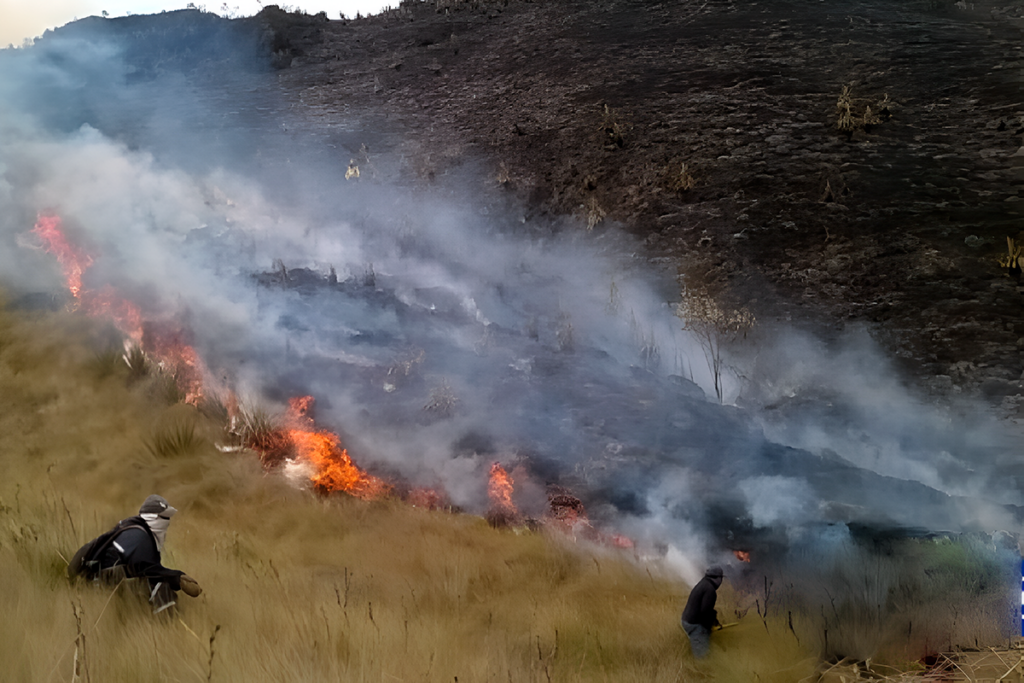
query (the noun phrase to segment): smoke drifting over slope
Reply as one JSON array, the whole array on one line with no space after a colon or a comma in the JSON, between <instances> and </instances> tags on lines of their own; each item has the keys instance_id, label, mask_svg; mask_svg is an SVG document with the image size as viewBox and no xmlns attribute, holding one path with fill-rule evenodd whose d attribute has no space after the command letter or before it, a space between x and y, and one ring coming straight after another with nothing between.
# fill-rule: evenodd
<instances>
[{"instance_id":1,"label":"smoke drifting over slope","mask_svg":"<svg viewBox=\"0 0 1024 683\"><path fill-rule=\"evenodd\" d=\"M650 542L673 544L694 561L707 561L723 550L803 541L831 523L853 522L936 531L1017 527L1021 502L1008 434L982 414L944 413L915 401L865 334L830 346L788 330L763 329L752 352L736 358L726 397L743 407L717 406L701 346L679 328L671 280L650 269L625 236L527 220L523 210L485 187L478 168L422 187L408 181L385 133L366 119L342 129L318 129L290 116L269 75L248 63L237 71L179 60L171 46L166 61L140 68L132 50L100 24L50 36L34 47L0 54L0 279L17 295L60 291L60 269L30 233L39 214L60 215L70 238L93 258L84 286L112 285L150 318L186 325L213 378L248 401L284 403L290 395L315 395L319 421L339 430L359 463L422 485L443 485L455 503L477 511L486 507L486 473L491 462L522 463L536 484L563 483L583 498L594 518ZM258 55L250 34L240 34L239 55ZM344 177L352 158L362 166L358 180ZM538 485L532 511L539 511L544 498ZM221 53L234 54L220 31Z\"/></svg>"}]
</instances>

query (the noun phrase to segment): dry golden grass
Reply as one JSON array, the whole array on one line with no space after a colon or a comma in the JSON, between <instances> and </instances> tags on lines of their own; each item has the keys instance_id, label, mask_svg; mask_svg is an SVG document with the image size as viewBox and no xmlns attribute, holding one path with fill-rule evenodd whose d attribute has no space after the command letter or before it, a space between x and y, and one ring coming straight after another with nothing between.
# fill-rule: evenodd
<instances>
[{"instance_id":1,"label":"dry golden grass","mask_svg":"<svg viewBox=\"0 0 1024 683\"><path fill-rule=\"evenodd\" d=\"M479 517L421 510L390 500L369 503L344 496L321 498L297 489L276 474L265 474L255 456L219 453L213 446L221 427L187 405L169 405L158 378L128 382L129 368L108 361L109 330L76 314L14 314L0 310L0 563L5 588L0 594L0 660L5 681L87 681L108 683L150 681L793 681L811 673L815 664L780 627L771 636L756 618L715 635L711 658L695 663L677 622L688 588L652 566L642 567L621 551L575 545L561 535L492 529ZM180 510L169 531L165 563L193 575L205 589L199 598L180 597L178 613L155 616L128 583L114 590L65 580L65 560L79 545L132 513L149 493L162 493ZM173 436L182 424L192 425L188 438ZM170 447L154 445L171 430ZM728 610L731 592L723 589L723 609Z\"/></svg>"}]
</instances>

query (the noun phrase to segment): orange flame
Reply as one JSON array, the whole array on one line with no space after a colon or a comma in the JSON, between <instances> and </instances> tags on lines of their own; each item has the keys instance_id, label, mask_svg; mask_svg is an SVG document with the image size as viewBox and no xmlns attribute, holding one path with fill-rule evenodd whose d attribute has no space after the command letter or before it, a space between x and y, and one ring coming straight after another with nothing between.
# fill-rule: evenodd
<instances>
[{"instance_id":1,"label":"orange flame","mask_svg":"<svg viewBox=\"0 0 1024 683\"><path fill-rule=\"evenodd\" d=\"M499 463L495 462L490 469L488 487L488 495L493 510L512 516L517 515L517 509L512 500L513 487L514 481L508 473Z\"/></svg>"},{"instance_id":2,"label":"orange flame","mask_svg":"<svg viewBox=\"0 0 1024 683\"><path fill-rule=\"evenodd\" d=\"M423 508L429 510L438 510L450 508L451 504L446 496L443 492L436 489L424 487L418 487L410 490L405 498L406 502L414 507Z\"/></svg>"},{"instance_id":3,"label":"orange flame","mask_svg":"<svg viewBox=\"0 0 1024 683\"><path fill-rule=\"evenodd\" d=\"M610 542L615 547L625 549L633 549L635 545L634 541L630 538L624 535L619 534L611 535Z\"/></svg>"},{"instance_id":4,"label":"orange flame","mask_svg":"<svg viewBox=\"0 0 1024 683\"><path fill-rule=\"evenodd\" d=\"M92 257L71 244L62 230L62 221L58 216L39 215L33 231L43 242L47 252L55 256L63 269L66 283L73 296L79 300L81 308L89 315L109 318L122 333L153 356L174 379L186 402L195 404L203 397L203 377L207 374L206 369L194 348L183 341L180 329L172 332L152 326L145 326L140 308L121 296L109 285L97 290L85 290L82 283L84 273L93 263Z\"/></svg>"},{"instance_id":5,"label":"orange flame","mask_svg":"<svg viewBox=\"0 0 1024 683\"><path fill-rule=\"evenodd\" d=\"M73 296L78 298L82 289L82 277L84 272L93 262L92 258L83 251L72 246L67 240L61 228L62 224L61 220L58 216L39 215L32 231L43 241L45 250L55 256L63 271L66 283Z\"/></svg>"},{"instance_id":6,"label":"orange flame","mask_svg":"<svg viewBox=\"0 0 1024 683\"><path fill-rule=\"evenodd\" d=\"M162 367L174 380L185 401L194 404L201 400L204 394L203 387L203 378L208 375L205 365L194 347L187 343L189 332L173 325L147 323L142 326L141 345L157 359Z\"/></svg>"},{"instance_id":7,"label":"orange flame","mask_svg":"<svg viewBox=\"0 0 1024 683\"><path fill-rule=\"evenodd\" d=\"M751 560L750 553L747 551L737 550L733 550L734 556L740 561L748 564Z\"/></svg>"},{"instance_id":8,"label":"orange flame","mask_svg":"<svg viewBox=\"0 0 1024 683\"><path fill-rule=\"evenodd\" d=\"M289 417L293 427L284 431L293 445L296 457L311 464L315 471L311 478L313 489L322 494L340 491L368 500L382 497L390 488L386 482L359 469L352 461L346 450L340 445L340 436L328 431L314 428L310 414L314 400L310 395L291 399Z\"/></svg>"},{"instance_id":9,"label":"orange flame","mask_svg":"<svg viewBox=\"0 0 1024 683\"><path fill-rule=\"evenodd\" d=\"M314 396L308 396L294 397L289 399L289 417L294 421L302 421L312 424L313 420L313 410L315 402Z\"/></svg>"},{"instance_id":10,"label":"orange flame","mask_svg":"<svg viewBox=\"0 0 1024 683\"><path fill-rule=\"evenodd\" d=\"M89 315L109 318L119 330L136 344L142 345L143 329L143 321L140 309L129 301L119 296L111 286L107 285L99 290L86 290L83 294L83 307Z\"/></svg>"},{"instance_id":11,"label":"orange flame","mask_svg":"<svg viewBox=\"0 0 1024 683\"><path fill-rule=\"evenodd\" d=\"M208 373L196 350L184 341L182 332L146 322L139 308L108 285L98 290L83 290L83 274L93 263L93 258L70 243L62 231L62 221L58 216L40 215L32 231L43 241L46 252L53 254L61 265L68 288L89 315L109 317L120 331L155 357L172 375L188 402L197 403L203 396L202 380ZM313 467L315 471L310 480L315 491L322 493L342 491L364 499L378 498L392 491L388 483L361 470L352 461L336 433L316 428L312 413L315 400L310 395L289 400L288 427L263 436L265 442L245 444L261 452L264 464L278 462L290 452ZM507 523L518 518L519 513L512 499L514 480L500 464L493 463L490 470L488 493L492 509L489 516ZM424 488L411 490L407 499L414 505L435 509L449 505L446 495L433 489ZM555 518L571 526L580 521L588 524L581 503L574 498L575 504L560 506ZM230 391L226 406L230 423L229 429L234 430L239 416L237 397Z\"/></svg>"}]
</instances>

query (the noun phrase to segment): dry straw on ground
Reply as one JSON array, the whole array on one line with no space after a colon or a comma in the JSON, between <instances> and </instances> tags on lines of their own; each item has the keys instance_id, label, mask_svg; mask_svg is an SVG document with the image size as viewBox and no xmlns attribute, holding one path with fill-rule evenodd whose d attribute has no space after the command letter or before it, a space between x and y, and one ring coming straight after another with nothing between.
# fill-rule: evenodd
<instances>
[{"instance_id":1,"label":"dry straw on ground","mask_svg":"<svg viewBox=\"0 0 1024 683\"><path fill-rule=\"evenodd\" d=\"M688 587L652 566L640 567L627 551L578 546L559 534L490 529L481 517L426 511L391 499L369 503L344 496L323 498L297 489L246 453L219 453L213 446L224 426L189 405L167 403L167 394L147 379L128 382L128 367L96 362L110 331L75 314L23 315L0 311L0 467L0 568L6 587L0 594L0 654L5 680L16 681L435 681L561 681L796 680L812 672L814 661L781 627L768 634L755 619L719 635L710 660L694 663L677 622ZM129 584L115 589L68 583L64 561L82 543L136 510L142 498L159 491L181 509L169 532L165 562L194 576L205 590L196 600L182 596L178 613L154 617ZM722 608L729 609L730 592L724 591Z\"/></svg>"}]
</instances>

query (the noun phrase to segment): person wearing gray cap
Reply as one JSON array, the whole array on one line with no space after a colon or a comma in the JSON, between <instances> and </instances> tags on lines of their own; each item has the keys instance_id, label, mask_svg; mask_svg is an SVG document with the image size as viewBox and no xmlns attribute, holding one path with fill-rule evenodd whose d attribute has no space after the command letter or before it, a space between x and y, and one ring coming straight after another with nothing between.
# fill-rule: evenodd
<instances>
[{"instance_id":1,"label":"person wearing gray cap","mask_svg":"<svg viewBox=\"0 0 1024 683\"><path fill-rule=\"evenodd\" d=\"M161 556L170 519L177 512L162 496L150 495L143 503L137 516L122 520L111 530L82 546L69 563L68 574L72 578L83 576L88 579L117 584L126 579L145 579L148 584L149 601L153 604L155 614L176 605L175 592L182 591L195 598L202 592L198 583L182 571L169 569L162 565Z\"/></svg>"},{"instance_id":2,"label":"person wearing gray cap","mask_svg":"<svg viewBox=\"0 0 1024 683\"><path fill-rule=\"evenodd\" d=\"M690 641L694 657L699 659L707 656L710 646L710 632L719 622L716 609L717 591L724 579L723 569L718 565L707 568L704 576L694 587L689 596L681 618L682 626Z\"/></svg>"}]
</instances>

